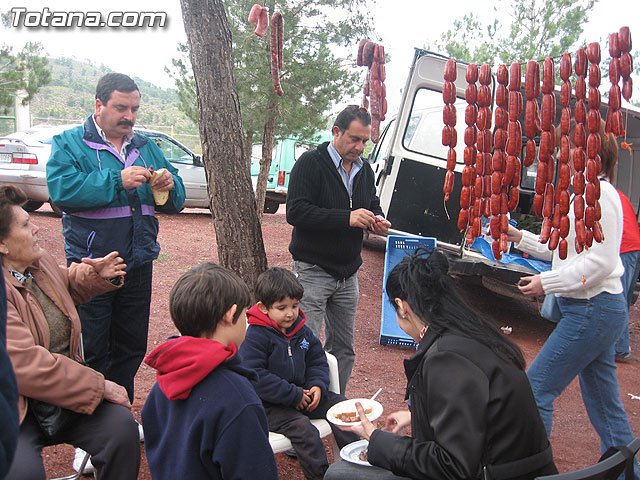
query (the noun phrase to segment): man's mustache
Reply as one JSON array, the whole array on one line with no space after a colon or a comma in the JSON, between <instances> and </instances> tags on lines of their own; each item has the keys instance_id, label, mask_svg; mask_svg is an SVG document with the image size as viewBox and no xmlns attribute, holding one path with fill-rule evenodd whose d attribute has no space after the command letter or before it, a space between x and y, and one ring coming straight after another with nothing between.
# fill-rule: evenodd
<instances>
[{"instance_id":1,"label":"man's mustache","mask_svg":"<svg viewBox=\"0 0 640 480\"><path fill-rule=\"evenodd\" d=\"M118 126L122 126L121 125L133 127L134 125L134 123L130 121L126 120L122 120L117 123Z\"/></svg>"}]
</instances>

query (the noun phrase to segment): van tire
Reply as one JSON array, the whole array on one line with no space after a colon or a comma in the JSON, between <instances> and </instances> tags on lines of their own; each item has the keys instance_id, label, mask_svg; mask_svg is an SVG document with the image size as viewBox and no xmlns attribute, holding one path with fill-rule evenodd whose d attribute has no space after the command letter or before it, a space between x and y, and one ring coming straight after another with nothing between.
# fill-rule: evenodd
<instances>
[{"instance_id":1,"label":"van tire","mask_svg":"<svg viewBox=\"0 0 640 480\"><path fill-rule=\"evenodd\" d=\"M264 213L275 214L278 210L280 205L279 203L272 200L265 200L264 209L263 208Z\"/></svg>"}]
</instances>

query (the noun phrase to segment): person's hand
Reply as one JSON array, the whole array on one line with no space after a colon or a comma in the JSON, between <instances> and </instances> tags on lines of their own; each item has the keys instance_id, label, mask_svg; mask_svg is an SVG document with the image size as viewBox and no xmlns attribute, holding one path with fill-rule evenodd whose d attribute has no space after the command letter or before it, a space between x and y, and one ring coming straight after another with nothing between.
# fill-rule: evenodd
<instances>
[{"instance_id":1,"label":"person's hand","mask_svg":"<svg viewBox=\"0 0 640 480\"><path fill-rule=\"evenodd\" d=\"M102 278L106 280L112 279L116 277L122 277L126 274L125 269L127 265L124 262L117 251L114 251L103 257L94 259L92 258L82 258L82 263L84 263L92 266L98 275Z\"/></svg>"},{"instance_id":2,"label":"person's hand","mask_svg":"<svg viewBox=\"0 0 640 480\"><path fill-rule=\"evenodd\" d=\"M143 184L148 182L151 176L149 172L146 168L139 166L133 166L125 168L121 172L121 177L124 190L125 189L140 188Z\"/></svg>"},{"instance_id":3,"label":"person's hand","mask_svg":"<svg viewBox=\"0 0 640 480\"><path fill-rule=\"evenodd\" d=\"M516 244L520 242L522 238L522 232L510 224L508 229L507 236L507 241L516 243Z\"/></svg>"},{"instance_id":4,"label":"person's hand","mask_svg":"<svg viewBox=\"0 0 640 480\"><path fill-rule=\"evenodd\" d=\"M411 421L411 413L408 409L394 412L387 416L385 424L385 430L389 431L395 434L399 434L404 428L410 425Z\"/></svg>"},{"instance_id":5,"label":"person's hand","mask_svg":"<svg viewBox=\"0 0 640 480\"><path fill-rule=\"evenodd\" d=\"M157 181L154 185L153 188L158 191L168 191L172 189L174 185L173 175L167 170Z\"/></svg>"},{"instance_id":6,"label":"person's hand","mask_svg":"<svg viewBox=\"0 0 640 480\"><path fill-rule=\"evenodd\" d=\"M376 217L371 211L361 208L350 212L349 222L349 226L359 228L366 229L371 227L376 221Z\"/></svg>"},{"instance_id":7,"label":"person's hand","mask_svg":"<svg viewBox=\"0 0 640 480\"><path fill-rule=\"evenodd\" d=\"M375 223L370 227L374 234L382 234L387 233L388 229L391 227L391 223L378 214L377 214Z\"/></svg>"},{"instance_id":8,"label":"person's hand","mask_svg":"<svg viewBox=\"0 0 640 480\"><path fill-rule=\"evenodd\" d=\"M304 390L304 393L311 398L311 402L307 405L306 409L309 413L315 410L319 403L321 398L321 388L318 386L314 386L310 388L312 389Z\"/></svg>"},{"instance_id":9,"label":"person's hand","mask_svg":"<svg viewBox=\"0 0 640 480\"><path fill-rule=\"evenodd\" d=\"M367 418L363 407L360 402L356 402L355 405L358 415L361 420L359 424L346 426L340 425L336 426L341 430L355 433L364 439L369 440L372 433L377 427Z\"/></svg>"},{"instance_id":10,"label":"person's hand","mask_svg":"<svg viewBox=\"0 0 640 480\"><path fill-rule=\"evenodd\" d=\"M122 386L111 381L105 379L104 392L104 400L123 406L131 410L131 404L129 401L128 395L126 389Z\"/></svg>"},{"instance_id":11,"label":"person's hand","mask_svg":"<svg viewBox=\"0 0 640 480\"><path fill-rule=\"evenodd\" d=\"M307 406L311 403L311 399L309 395L307 393L303 393L302 399L296 407L297 411L301 411L307 408Z\"/></svg>"},{"instance_id":12,"label":"person's hand","mask_svg":"<svg viewBox=\"0 0 640 480\"><path fill-rule=\"evenodd\" d=\"M530 296L541 296L545 294L542 286L540 274L532 276L521 277L518 287L521 292L525 295Z\"/></svg>"}]
</instances>

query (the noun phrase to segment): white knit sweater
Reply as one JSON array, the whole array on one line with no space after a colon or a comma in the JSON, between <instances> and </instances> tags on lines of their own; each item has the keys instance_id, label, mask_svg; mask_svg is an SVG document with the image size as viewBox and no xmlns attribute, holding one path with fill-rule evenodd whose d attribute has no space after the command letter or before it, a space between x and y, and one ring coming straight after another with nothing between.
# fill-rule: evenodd
<instances>
[{"instance_id":1,"label":"white knit sweater","mask_svg":"<svg viewBox=\"0 0 640 480\"><path fill-rule=\"evenodd\" d=\"M601 207L601 224L605 239L601 244L594 241L592 247L578 254L575 250L575 218L572 206L568 215L571 222L570 232L567 237L568 247L567 259L563 260L559 258L557 249L552 253L545 244L538 243L539 236L523 230L522 240L515 247L543 259L552 259L552 271L541 272L541 282L545 294L552 293L562 297L579 298L591 298L602 292L608 292L614 294L622 292L621 275L625 272L619 254L623 225L623 218L621 200L615 189L608 181L601 179L601 195L599 200Z\"/></svg>"}]
</instances>

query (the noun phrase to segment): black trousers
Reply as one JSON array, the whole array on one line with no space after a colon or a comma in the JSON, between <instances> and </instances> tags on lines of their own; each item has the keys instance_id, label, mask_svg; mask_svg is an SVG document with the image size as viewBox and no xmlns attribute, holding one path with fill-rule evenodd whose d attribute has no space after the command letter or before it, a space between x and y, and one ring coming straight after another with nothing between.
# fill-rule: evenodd
<instances>
[{"instance_id":1,"label":"black trousers","mask_svg":"<svg viewBox=\"0 0 640 480\"><path fill-rule=\"evenodd\" d=\"M146 353L152 284L152 273L153 263L149 262L127 272L124 285L120 289L95 296L89 302L79 305L77 309L81 319L85 358L86 364L101 373L108 379L124 387L127 391L130 402L134 402L134 377Z\"/></svg>"},{"instance_id":2,"label":"black trousers","mask_svg":"<svg viewBox=\"0 0 640 480\"><path fill-rule=\"evenodd\" d=\"M289 438L296 452L301 467L308 480L322 479L328 467L328 462L323 444L317 430L309 420L314 419L324 419L329 408L335 404L347 399L342 395L328 391L326 396L322 397L318 406L313 412L299 411L292 407L272 405L265 407L270 431L282 434ZM341 448L345 445L359 440L359 436L350 432L344 432L331 423L330 425L337 444Z\"/></svg>"},{"instance_id":3,"label":"black trousers","mask_svg":"<svg viewBox=\"0 0 640 480\"><path fill-rule=\"evenodd\" d=\"M140 445L137 425L130 411L122 406L103 401L96 409L92 415L84 415L67 430L48 440L42 433L33 415L29 412L20 426L17 449L10 469L5 480L46 480L41 454L43 446L66 443L79 447L91 453L91 460L97 472L97 480L133 480L137 478L140 462ZM70 465L73 459L69 458Z\"/></svg>"}]
</instances>

